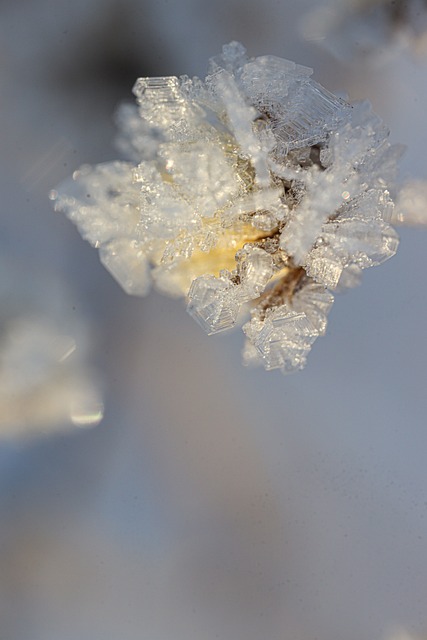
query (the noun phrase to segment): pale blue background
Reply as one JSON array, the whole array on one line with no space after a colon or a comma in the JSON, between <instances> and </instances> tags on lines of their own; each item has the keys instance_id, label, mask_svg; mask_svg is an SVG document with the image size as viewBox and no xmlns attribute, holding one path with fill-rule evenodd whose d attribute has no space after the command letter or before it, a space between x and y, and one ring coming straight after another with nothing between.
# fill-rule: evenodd
<instances>
[{"instance_id":1,"label":"pale blue background","mask_svg":"<svg viewBox=\"0 0 427 640\"><path fill-rule=\"evenodd\" d=\"M205 74L207 59L233 38L244 42L251 55L271 53L314 67L316 79L331 89L347 90L351 98L369 97L391 128L393 140L409 144L402 175L426 178L427 63L405 54L378 67L359 60L350 65L298 37L298 20L313 2L286 3L275 0L181 1L24 0L0 4L1 179L1 252L19 264L30 286L38 270L52 270L71 286L69 313L76 309L94 328L93 364L105 372L106 410L103 423L91 431L61 433L49 439L0 444L0 639L11 640L369 640L385 638L397 625L421 632L427 629L427 340L427 306L425 264L427 229L402 230L399 255L380 268L366 272L362 287L339 297L331 313L327 336L316 343L306 370L291 377L241 368L242 332L207 338L186 314L183 305L154 293L145 299L129 299L100 265L96 251L83 242L71 223L53 212L46 193L83 162L100 162L118 156L112 146L114 109L121 100L132 99L131 88L136 75Z\"/></svg>"}]
</instances>

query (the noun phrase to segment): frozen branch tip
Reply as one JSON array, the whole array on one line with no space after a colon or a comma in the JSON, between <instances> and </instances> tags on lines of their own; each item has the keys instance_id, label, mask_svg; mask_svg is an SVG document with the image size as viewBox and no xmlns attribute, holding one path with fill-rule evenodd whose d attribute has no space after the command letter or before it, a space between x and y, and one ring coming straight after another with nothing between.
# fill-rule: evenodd
<instances>
[{"instance_id":1,"label":"frozen branch tip","mask_svg":"<svg viewBox=\"0 0 427 640\"><path fill-rule=\"evenodd\" d=\"M223 54L211 59L206 80L186 77L139 78L133 89L138 106L125 105L119 110L120 146L130 160L83 167L51 194L56 209L64 212L78 227L83 237L99 250L101 261L129 295L146 295L152 285L167 295L186 298L188 312L209 335L242 323L246 341L243 353L244 362L289 372L303 368L314 340L325 333L328 313L334 301L334 292L357 285L362 269L378 265L396 254L399 238L390 223L394 206L388 190L394 186L401 146L388 143L388 130L367 102L348 104L311 79L311 69L274 56L248 58L243 45L233 42L223 47Z\"/></svg>"}]
</instances>

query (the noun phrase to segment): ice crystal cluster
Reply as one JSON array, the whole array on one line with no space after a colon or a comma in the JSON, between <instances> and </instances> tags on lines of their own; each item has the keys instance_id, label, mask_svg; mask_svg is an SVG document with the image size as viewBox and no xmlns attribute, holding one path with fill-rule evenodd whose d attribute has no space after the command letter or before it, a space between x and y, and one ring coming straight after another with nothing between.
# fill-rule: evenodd
<instances>
[{"instance_id":1,"label":"ice crystal cluster","mask_svg":"<svg viewBox=\"0 0 427 640\"><path fill-rule=\"evenodd\" d=\"M314 340L324 333L335 290L356 285L362 269L382 263L395 254L399 239L389 223L394 208L386 185L393 182L401 148L389 145L387 129L366 103L348 104L311 79L311 69L274 56L248 58L242 45L235 42L224 46L222 55L211 59L207 79L183 77L138 78L134 88L138 106L124 106L119 113L120 145L131 160L81 167L70 180L51 195L57 210L64 211L77 224L83 237L99 249L101 261L129 294L146 295L152 284L168 295L186 297L189 313L209 335L225 330L242 321L245 337L244 362L287 372L302 368Z\"/></svg>"}]
</instances>

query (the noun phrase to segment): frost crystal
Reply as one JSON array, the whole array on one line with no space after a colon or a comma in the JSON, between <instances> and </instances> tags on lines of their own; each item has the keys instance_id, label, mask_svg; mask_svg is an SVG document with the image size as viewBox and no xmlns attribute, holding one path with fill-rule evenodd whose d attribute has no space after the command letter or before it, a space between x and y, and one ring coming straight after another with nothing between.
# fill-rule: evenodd
<instances>
[{"instance_id":1,"label":"frost crystal","mask_svg":"<svg viewBox=\"0 0 427 640\"><path fill-rule=\"evenodd\" d=\"M129 294L146 295L152 283L167 295L187 297L189 314L210 334L229 329L238 322L243 309L251 313L243 328L246 338L244 361L287 372L302 368L314 340L325 332L328 312L333 302L332 290L356 285L362 269L381 263L396 253L399 239L389 223L394 209L387 187L394 179L401 148L388 144L388 131L366 103L348 104L310 79L313 70L273 56L248 58L242 45L233 42L223 48L223 54L211 60L207 79L175 77L137 79L134 90L139 108L126 106L119 112L120 145L133 162L114 162L80 169L52 195L57 210L63 211L76 223L84 237L100 250L101 261Z\"/></svg>"}]
</instances>

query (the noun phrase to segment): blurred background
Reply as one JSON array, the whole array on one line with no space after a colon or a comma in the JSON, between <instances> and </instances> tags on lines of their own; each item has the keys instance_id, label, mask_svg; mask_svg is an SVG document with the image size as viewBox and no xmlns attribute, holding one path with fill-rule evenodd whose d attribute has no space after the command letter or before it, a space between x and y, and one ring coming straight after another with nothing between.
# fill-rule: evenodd
<instances>
[{"instance_id":1,"label":"blurred background","mask_svg":"<svg viewBox=\"0 0 427 640\"><path fill-rule=\"evenodd\" d=\"M184 304L153 293L143 300L127 296L99 263L97 252L82 240L71 222L54 213L47 193L82 164L116 159L114 113L119 103L132 100L131 90L136 76L205 75L208 60L232 39L242 41L251 55L275 54L315 68L315 80L354 99L367 98L390 127L392 141L407 144L400 180L426 179L427 9L421 0L402 2L250 0L1 0L0 7L1 170L0 313L0 640L368 640L388 638L402 628L417 638L427 631L427 306L425 264L427 227L402 228L400 252L389 263L365 273L361 287L337 298L326 335L315 344L306 370L289 377L241 367L242 332L206 337L185 311Z\"/></svg>"}]
</instances>

